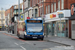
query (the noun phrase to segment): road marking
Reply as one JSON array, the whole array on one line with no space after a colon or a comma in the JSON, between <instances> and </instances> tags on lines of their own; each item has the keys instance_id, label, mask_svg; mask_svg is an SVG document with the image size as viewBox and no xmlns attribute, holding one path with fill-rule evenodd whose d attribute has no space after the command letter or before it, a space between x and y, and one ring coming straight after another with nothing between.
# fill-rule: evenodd
<instances>
[{"instance_id":1,"label":"road marking","mask_svg":"<svg viewBox=\"0 0 75 50\"><path fill-rule=\"evenodd\" d=\"M22 46L19 46L24 50L25 50L27 49ZM16 43L14 44L18 45L20 44Z\"/></svg>"},{"instance_id":2,"label":"road marking","mask_svg":"<svg viewBox=\"0 0 75 50\"><path fill-rule=\"evenodd\" d=\"M20 45L16 43L14 43L17 45Z\"/></svg>"},{"instance_id":3,"label":"road marking","mask_svg":"<svg viewBox=\"0 0 75 50\"><path fill-rule=\"evenodd\" d=\"M24 50L26 50L26 48L22 47L23 46L19 46Z\"/></svg>"}]
</instances>

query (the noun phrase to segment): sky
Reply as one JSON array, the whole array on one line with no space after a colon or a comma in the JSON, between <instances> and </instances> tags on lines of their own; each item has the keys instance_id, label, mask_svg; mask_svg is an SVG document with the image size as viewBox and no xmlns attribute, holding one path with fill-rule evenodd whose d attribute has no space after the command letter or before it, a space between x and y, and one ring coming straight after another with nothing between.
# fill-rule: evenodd
<instances>
[{"instance_id":1,"label":"sky","mask_svg":"<svg viewBox=\"0 0 75 50\"><path fill-rule=\"evenodd\" d=\"M0 0L0 11L2 7L3 9L4 10L8 9L13 5L18 4L18 0ZM20 3L22 3L22 0L20 0Z\"/></svg>"}]
</instances>

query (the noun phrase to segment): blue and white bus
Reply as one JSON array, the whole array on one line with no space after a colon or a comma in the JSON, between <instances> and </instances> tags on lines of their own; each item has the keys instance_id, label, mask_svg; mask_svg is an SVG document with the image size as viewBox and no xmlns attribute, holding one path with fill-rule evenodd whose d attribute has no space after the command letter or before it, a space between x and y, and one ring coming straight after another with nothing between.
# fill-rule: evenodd
<instances>
[{"instance_id":1,"label":"blue and white bus","mask_svg":"<svg viewBox=\"0 0 75 50\"><path fill-rule=\"evenodd\" d=\"M17 36L20 38L29 39L27 38L32 39L39 39L43 40L44 36L44 35L43 31L44 33L43 21L38 19L30 19L23 21L19 21L17 25L18 26L17 29Z\"/></svg>"}]
</instances>

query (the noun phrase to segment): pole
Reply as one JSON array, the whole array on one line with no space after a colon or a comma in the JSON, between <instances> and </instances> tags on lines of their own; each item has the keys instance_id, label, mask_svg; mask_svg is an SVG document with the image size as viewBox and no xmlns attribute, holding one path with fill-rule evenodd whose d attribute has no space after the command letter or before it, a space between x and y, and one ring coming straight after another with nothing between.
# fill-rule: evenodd
<instances>
[{"instance_id":1,"label":"pole","mask_svg":"<svg viewBox=\"0 0 75 50\"><path fill-rule=\"evenodd\" d=\"M42 10L43 8L42 14L43 12L42 16L42 20L43 20L44 12L44 0L43 1L43 7Z\"/></svg>"},{"instance_id":2,"label":"pole","mask_svg":"<svg viewBox=\"0 0 75 50\"><path fill-rule=\"evenodd\" d=\"M60 34L61 32L61 13L60 15Z\"/></svg>"},{"instance_id":3,"label":"pole","mask_svg":"<svg viewBox=\"0 0 75 50\"><path fill-rule=\"evenodd\" d=\"M32 19L33 17L33 8L32 10ZM33 7L33 0L32 1L32 9Z\"/></svg>"},{"instance_id":4,"label":"pole","mask_svg":"<svg viewBox=\"0 0 75 50\"><path fill-rule=\"evenodd\" d=\"M20 0L18 0L18 20L20 20Z\"/></svg>"},{"instance_id":5,"label":"pole","mask_svg":"<svg viewBox=\"0 0 75 50\"><path fill-rule=\"evenodd\" d=\"M28 1L28 18L29 16L29 0Z\"/></svg>"},{"instance_id":6,"label":"pole","mask_svg":"<svg viewBox=\"0 0 75 50\"><path fill-rule=\"evenodd\" d=\"M41 16L41 0L40 1L40 18Z\"/></svg>"}]
</instances>

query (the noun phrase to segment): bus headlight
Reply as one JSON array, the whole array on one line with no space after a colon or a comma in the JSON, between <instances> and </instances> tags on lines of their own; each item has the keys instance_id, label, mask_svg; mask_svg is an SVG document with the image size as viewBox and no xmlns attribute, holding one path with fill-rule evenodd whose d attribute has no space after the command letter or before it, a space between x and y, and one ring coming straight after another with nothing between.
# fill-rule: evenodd
<instances>
[{"instance_id":1,"label":"bus headlight","mask_svg":"<svg viewBox=\"0 0 75 50\"><path fill-rule=\"evenodd\" d=\"M25 31L24 33L26 35L27 35Z\"/></svg>"}]
</instances>

